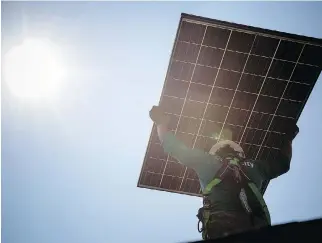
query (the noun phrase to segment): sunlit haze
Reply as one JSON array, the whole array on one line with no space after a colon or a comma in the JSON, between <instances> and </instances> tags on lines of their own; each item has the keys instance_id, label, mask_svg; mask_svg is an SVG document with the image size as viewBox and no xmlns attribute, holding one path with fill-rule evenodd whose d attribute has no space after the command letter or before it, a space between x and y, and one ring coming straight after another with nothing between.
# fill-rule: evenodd
<instances>
[{"instance_id":1,"label":"sunlit haze","mask_svg":"<svg viewBox=\"0 0 322 243\"><path fill-rule=\"evenodd\" d=\"M18 97L31 98L35 98L46 97L54 95L59 87L62 76L62 69L58 57L58 50L48 41L37 39L25 39L21 45L13 47L5 54L4 73L4 81L6 81L12 93Z\"/></svg>"}]
</instances>

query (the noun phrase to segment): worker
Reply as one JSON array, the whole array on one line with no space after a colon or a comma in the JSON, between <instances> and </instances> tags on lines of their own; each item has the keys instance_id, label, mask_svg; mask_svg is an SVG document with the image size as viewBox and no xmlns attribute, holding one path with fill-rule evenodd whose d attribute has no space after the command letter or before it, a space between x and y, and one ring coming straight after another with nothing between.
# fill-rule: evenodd
<instances>
[{"instance_id":1,"label":"worker","mask_svg":"<svg viewBox=\"0 0 322 243\"><path fill-rule=\"evenodd\" d=\"M184 165L194 170L198 176L203 195L203 206L198 211L198 229L204 239L212 239L224 236L230 234L270 225L270 216L262 194L259 189L265 181L268 181L285 173L289 170L292 153L292 142L299 130L295 123L289 127L288 131L283 138L283 143L278 155L274 161L253 161L245 157L244 152L240 145L232 141L226 140L220 141L214 145L208 153L198 149L190 149L182 142L176 138L174 134L167 129L170 119L159 106L153 106L150 112L150 117L157 127L157 132L163 148L166 153L175 158Z\"/></svg>"}]
</instances>

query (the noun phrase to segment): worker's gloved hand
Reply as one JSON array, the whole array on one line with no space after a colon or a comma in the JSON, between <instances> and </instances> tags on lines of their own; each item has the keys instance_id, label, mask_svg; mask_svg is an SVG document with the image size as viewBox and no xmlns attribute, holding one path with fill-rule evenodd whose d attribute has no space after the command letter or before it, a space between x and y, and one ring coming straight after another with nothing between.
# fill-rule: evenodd
<instances>
[{"instance_id":1,"label":"worker's gloved hand","mask_svg":"<svg viewBox=\"0 0 322 243\"><path fill-rule=\"evenodd\" d=\"M167 125L169 123L170 119L159 106L153 106L149 113L150 117L155 124L160 125Z\"/></svg>"},{"instance_id":2,"label":"worker's gloved hand","mask_svg":"<svg viewBox=\"0 0 322 243\"><path fill-rule=\"evenodd\" d=\"M299 132L299 127L295 124L297 123L292 123L294 124L289 125L286 130L286 135L285 135L287 139L287 140L291 142L296 137Z\"/></svg>"}]
</instances>

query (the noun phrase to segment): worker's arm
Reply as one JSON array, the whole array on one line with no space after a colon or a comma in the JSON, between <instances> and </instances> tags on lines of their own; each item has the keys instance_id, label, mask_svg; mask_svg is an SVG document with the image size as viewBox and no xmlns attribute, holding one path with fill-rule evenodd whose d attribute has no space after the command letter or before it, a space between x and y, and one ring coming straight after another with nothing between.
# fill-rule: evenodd
<instances>
[{"instance_id":1,"label":"worker's arm","mask_svg":"<svg viewBox=\"0 0 322 243\"><path fill-rule=\"evenodd\" d=\"M164 114L159 107L154 106L150 112L150 116L152 120L156 123L157 128L158 136L161 142L163 148L166 153L175 158L181 163L193 169L198 173L202 173L206 170L211 166L215 170L214 166L220 168L219 160L216 166L216 158L213 156L201 150L197 149L192 149L188 148L185 144L175 137L175 136L172 132L168 130L167 125L169 121L167 117Z\"/></svg>"},{"instance_id":2,"label":"worker's arm","mask_svg":"<svg viewBox=\"0 0 322 243\"><path fill-rule=\"evenodd\" d=\"M283 139L283 143L281 148L276 158L272 161L257 161L256 160L255 165L265 179L269 180L277 177L289 171L290 167L290 163L292 158L292 142L295 137L299 131L298 127L294 124L293 128L290 125L290 129Z\"/></svg>"},{"instance_id":3,"label":"worker's arm","mask_svg":"<svg viewBox=\"0 0 322 243\"><path fill-rule=\"evenodd\" d=\"M210 164L213 164L214 157L207 153L201 150L197 149L191 149L186 146L183 142L176 138L172 132L168 131L166 126L161 124L162 125L157 125L157 129L159 138L161 142L163 148L166 153L175 158L181 163L198 171L203 170L204 169L200 167L205 167Z\"/></svg>"}]
</instances>

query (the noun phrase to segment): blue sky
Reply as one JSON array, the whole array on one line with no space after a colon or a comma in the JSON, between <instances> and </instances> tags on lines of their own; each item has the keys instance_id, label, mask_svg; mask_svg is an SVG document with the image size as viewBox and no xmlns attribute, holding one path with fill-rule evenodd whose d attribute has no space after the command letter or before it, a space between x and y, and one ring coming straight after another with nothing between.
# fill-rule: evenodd
<instances>
[{"instance_id":1,"label":"blue sky","mask_svg":"<svg viewBox=\"0 0 322 243\"><path fill-rule=\"evenodd\" d=\"M64 51L64 67L67 73L59 95L52 102L40 102L20 99L11 95L4 81L2 85L2 243L111 242L178 242L201 239L196 227L196 213L202 200L198 198L138 188L136 186L152 125L147 114L151 106L158 103L181 12L282 31L322 38L321 21L322 3L235 2L191 3L163 3L55 2L4 2L2 6L2 50L6 51L27 36L48 37ZM321 106L322 84L321 78L316 85L298 123L301 131L294 143L293 159L290 172L270 183L265 196L274 224L322 217L322 197L321 182L322 162L320 158L322 130L322 117Z\"/></svg>"}]
</instances>

